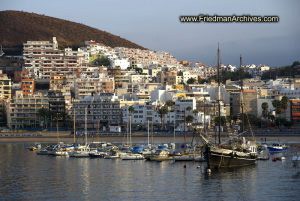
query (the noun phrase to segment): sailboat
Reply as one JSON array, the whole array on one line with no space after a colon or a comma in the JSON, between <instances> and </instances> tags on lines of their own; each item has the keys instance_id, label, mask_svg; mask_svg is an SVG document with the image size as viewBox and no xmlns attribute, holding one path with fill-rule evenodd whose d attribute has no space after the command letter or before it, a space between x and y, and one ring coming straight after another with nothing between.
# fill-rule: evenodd
<instances>
[{"instance_id":1,"label":"sailboat","mask_svg":"<svg viewBox=\"0 0 300 201\"><path fill-rule=\"evenodd\" d=\"M218 105L218 115L219 119L218 124L218 143L214 144L209 142L206 138L202 136L202 137L206 144L205 154L207 162L207 169L230 168L246 166L256 164L257 154L257 146L253 136L253 141L248 141L240 135L234 135L231 140L227 143L221 143L221 124L220 103L221 99L220 88L220 74L219 70L220 66L220 50L218 45L218 64L217 68L218 80L218 95L217 99ZM243 107L243 89L241 84L241 103L242 109Z\"/></svg>"},{"instance_id":2,"label":"sailboat","mask_svg":"<svg viewBox=\"0 0 300 201\"><path fill-rule=\"evenodd\" d=\"M79 158L84 157L89 157L90 149L88 144L87 143L87 106L85 109L85 145L80 145L74 149L74 151L69 153L70 158L71 157L75 157Z\"/></svg>"}]
</instances>

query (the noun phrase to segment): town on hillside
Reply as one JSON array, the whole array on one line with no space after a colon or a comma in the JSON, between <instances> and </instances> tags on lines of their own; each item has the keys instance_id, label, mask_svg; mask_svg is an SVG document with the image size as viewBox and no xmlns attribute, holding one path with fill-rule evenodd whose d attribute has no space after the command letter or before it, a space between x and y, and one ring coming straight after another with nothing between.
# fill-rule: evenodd
<instances>
[{"instance_id":1,"label":"town on hillside","mask_svg":"<svg viewBox=\"0 0 300 201\"><path fill-rule=\"evenodd\" d=\"M293 76L279 77L275 79L260 79L272 69L266 65L243 65L241 61L239 66L220 64L220 98L218 94L218 68L198 62L179 61L168 52L119 47L111 48L92 40L86 41L84 46L75 50L71 48L61 48L54 36L51 41L28 41L23 44L23 55L17 56L6 55L1 48L0 67L0 126L2 130L66 130L71 132L75 123L78 130L84 130L86 117L88 131L120 133L128 130L128 124L132 124L132 131L147 131L150 124L152 131L163 133L174 132L192 132L194 128L215 131L220 120L224 131L229 127L239 129L241 120L247 118L254 130L263 128L278 130L296 128L300 121L300 78ZM221 106L220 110L216 109L219 101ZM217 118L219 111L222 118ZM87 115L84 113L87 107Z\"/></svg>"}]
</instances>

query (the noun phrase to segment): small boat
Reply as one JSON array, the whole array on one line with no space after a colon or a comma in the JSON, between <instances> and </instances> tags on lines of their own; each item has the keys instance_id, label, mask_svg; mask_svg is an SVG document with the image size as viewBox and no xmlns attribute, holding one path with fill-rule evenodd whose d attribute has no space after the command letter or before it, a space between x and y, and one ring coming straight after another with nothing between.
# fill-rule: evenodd
<instances>
[{"instance_id":1,"label":"small boat","mask_svg":"<svg viewBox=\"0 0 300 201\"><path fill-rule=\"evenodd\" d=\"M274 162L279 161L283 161L287 159L283 156L276 156L272 158L273 163Z\"/></svg>"},{"instance_id":2,"label":"small boat","mask_svg":"<svg viewBox=\"0 0 300 201\"><path fill-rule=\"evenodd\" d=\"M273 144L268 146L267 147L269 151L269 152L273 153L277 152L281 152L287 150L288 148L289 147L284 144L276 143Z\"/></svg>"},{"instance_id":3,"label":"small boat","mask_svg":"<svg viewBox=\"0 0 300 201\"><path fill-rule=\"evenodd\" d=\"M103 158L108 155L107 152L100 151L96 150L97 151L93 151L89 153L89 156L92 158Z\"/></svg>"},{"instance_id":4,"label":"small boat","mask_svg":"<svg viewBox=\"0 0 300 201\"><path fill-rule=\"evenodd\" d=\"M41 148L41 144L40 143L36 143L36 144L27 148L28 150L33 151L40 150Z\"/></svg>"},{"instance_id":5,"label":"small boat","mask_svg":"<svg viewBox=\"0 0 300 201\"><path fill-rule=\"evenodd\" d=\"M169 151L165 150L157 150L154 154L150 156L149 160L154 161L159 161L159 162L161 161L172 160L172 157L169 156Z\"/></svg>"},{"instance_id":6,"label":"small boat","mask_svg":"<svg viewBox=\"0 0 300 201\"><path fill-rule=\"evenodd\" d=\"M128 153L122 153L120 156L121 159L124 160L143 160L145 159L143 155L142 154Z\"/></svg>"},{"instance_id":7,"label":"small boat","mask_svg":"<svg viewBox=\"0 0 300 201\"><path fill-rule=\"evenodd\" d=\"M258 148L258 153L257 160L269 160L270 156L270 153L269 152L266 144L261 144L263 145L259 145Z\"/></svg>"},{"instance_id":8,"label":"small boat","mask_svg":"<svg viewBox=\"0 0 300 201\"><path fill-rule=\"evenodd\" d=\"M105 156L104 155L104 159L115 159L120 158L120 152L119 151L111 150L110 153Z\"/></svg>"},{"instance_id":9,"label":"small boat","mask_svg":"<svg viewBox=\"0 0 300 201\"><path fill-rule=\"evenodd\" d=\"M69 156L72 157L81 158L85 157L89 157L90 149L89 147L84 145L85 146L79 146L74 149L74 151L70 152L69 151Z\"/></svg>"},{"instance_id":10,"label":"small boat","mask_svg":"<svg viewBox=\"0 0 300 201\"><path fill-rule=\"evenodd\" d=\"M49 155L49 150L46 148L39 150L35 153L38 155Z\"/></svg>"}]
</instances>

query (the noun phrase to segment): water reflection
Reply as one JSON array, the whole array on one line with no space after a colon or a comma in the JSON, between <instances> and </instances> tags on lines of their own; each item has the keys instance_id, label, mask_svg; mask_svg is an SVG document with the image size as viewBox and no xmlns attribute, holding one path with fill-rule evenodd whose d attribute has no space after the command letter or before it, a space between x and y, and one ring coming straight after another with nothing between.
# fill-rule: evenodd
<instances>
[{"instance_id":1,"label":"water reflection","mask_svg":"<svg viewBox=\"0 0 300 201\"><path fill-rule=\"evenodd\" d=\"M205 172L205 164L190 162L176 163L168 161L163 162L131 161L96 159L90 159L86 158L80 159L61 157L38 156L33 152L25 150L26 144L11 143L13 144L0 144L0 200L122 200L292 200L298 197L300 181L300 170L292 167L289 156L286 162L258 161L258 165L243 168L213 172L209 177Z\"/></svg>"}]
</instances>

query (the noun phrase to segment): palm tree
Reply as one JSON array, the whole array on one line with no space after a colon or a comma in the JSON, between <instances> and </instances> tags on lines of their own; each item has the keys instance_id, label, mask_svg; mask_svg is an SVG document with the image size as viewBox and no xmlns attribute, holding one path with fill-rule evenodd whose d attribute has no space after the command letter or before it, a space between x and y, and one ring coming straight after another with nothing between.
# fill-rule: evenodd
<instances>
[{"instance_id":1,"label":"palm tree","mask_svg":"<svg viewBox=\"0 0 300 201\"><path fill-rule=\"evenodd\" d=\"M132 114L135 110L133 106L131 106L128 108L129 114Z\"/></svg>"},{"instance_id":2,"label":"palm tree","mask_svg":"<svg viewBox=\"0 0 300 201\"><path fill-rule=\"evenodd\" d=\"M172 112L173 111L174 111L175 102L171 100L166 101L166 102L165 106L166 105L168 109L168 113ZM169 125L171 123L171 119L169 116Z\"/></svg>"},{"instance_id":3,"label":"palm tree","mask_svg":"<svg viewBox=\"0 0 300 201\"><path fill-rule=\"evenodd\" d=\"M190 115L188 115L185 120L186 120L186 121L188 125L189 126L190 126L194 119L194 117Z\"/></svg>"},{"instance_id":4,"label":"palm tree","mask_svg":"<svg viewBox=\"0 0 300 201\"><path fill-rule=\"evenodd\" d=\"M161 130L164 126L164 120L163 122L164 116L168 113L168 109L166 105L163 106L158 109L158 114L160 115L161 121Z\"/></svg>"},{"instance_id":5,"label":"palm tree","mask_svg":"<svg viewBox=\"0 0 300 201\"><path fill-rule=\"evenodd\" d=\"M131 106L128 108L130 119L129 118L130 122L130 125L129 130L130 130L129 141L131 146L131 141L132 143L131 138L131 121L132 123L131 118L133 112L134 114L134 110L135 110L133 106ZM127 133L127 143L128 141L128 131Z\"/></svg>"}]
</instances>

